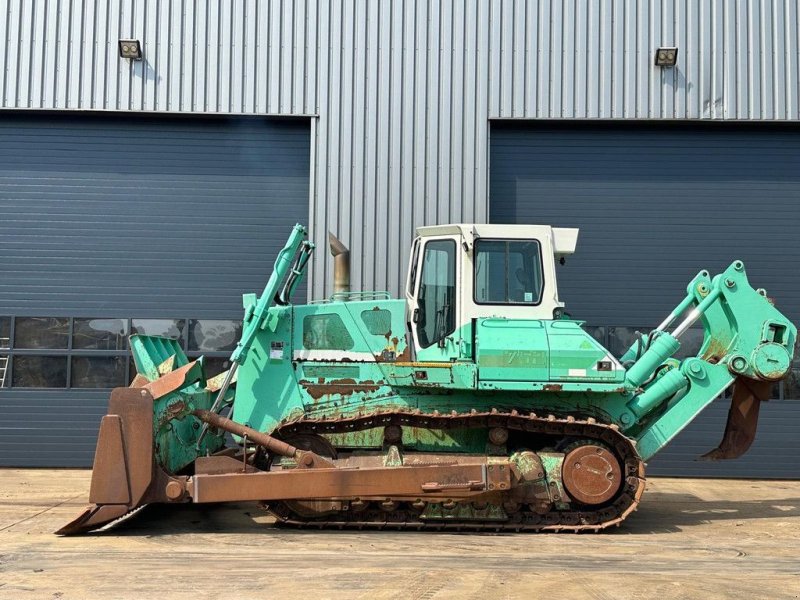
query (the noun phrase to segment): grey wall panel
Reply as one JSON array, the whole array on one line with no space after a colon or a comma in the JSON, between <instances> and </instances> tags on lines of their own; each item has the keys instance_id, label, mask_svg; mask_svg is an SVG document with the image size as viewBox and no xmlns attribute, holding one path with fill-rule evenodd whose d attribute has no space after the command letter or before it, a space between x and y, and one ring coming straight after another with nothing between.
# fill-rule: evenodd
<instances>
[{"instance_id":1,"label":"grey wall panel","mask_svg":"<svg viewBox=\"0 0 800 600\"><path fill-rule=\"evenodd\" d=\"M309 125L306 119L278 120L259 117L178 117L129 115L0 113L0 313L21 316L54 316L241 319L241 293L261 290L292 225L304 221L308 213L309 183ZM0 466L90 466L98 427L108 401L107 390L37 390L12 388L0 390Z\"/></svg>"},{"instance_id":2,"label":"grey wall panel","mask_svg":"<svg viewBox=\"0 0 800 600\"><path fill-rule=\"evenodd\" d=\"M2 81L2 106L12 108L58 108L326 115L326 97L352 89L357 95L368 92L365 65L375 59L388 83L432 69L443 76L423 79L426 89L445 91L444 104L429 107L436 114L448 108L449 87L457 95L484 52L492 69L483 71L478 91L488 97L488 115L495 118L659 118L800 119L798 100L798 6L793 0L679 0L597 0L484 0L466 3L447 0L400 0L388 3L371 0L245 0L234 2L163 0L52 0L46 1L8 0L0 14L0 57L6 69ZM118 58L117 39L131 37L142 40L144 60L132 63ZM679 46L678 68L661 70L652 66L655 47ZM342 109L349 115L358 101L342 97ZM408 107L380 117L388 122L408 112Z\"/></svg>"},{"instance_id":3,"label":"grey wall panel","mask_svg":"<svg viewBox=\"0 0 800 600\"><path fill-rule=\"evenodd\" d=\"M446 0L245 0L237 1L125 0L8 0L0 12L0 108L311 115L319 115L314 131L312 204L309 216L317 244L324 244L327 230L337 231L359 258L352 275L354 287L399 290L410 238L418 224L486 220L488 118L584 119L800 120L800 12L795 0L639 0L481 0L469 3ZM143 41L144 60L132 62L118 58L117 40L129 36ZM317 297L330 292L330 261L317 260L313 267L313 292ZM652 64L657 45L678 45L679 61L675 69L659 69Z\"/></svg>"},{"instance_id":4,"label":"grey wall panel","mask_svg":"<svg viewBox=\"0 0 800 600\"><path fill-rule=\"evenodd\" d=\"M796 226L800 221L800 130L796 126L654 125L596 124L522 124L505 122L492 125L490 219L499 223L538 223L581 227L577 253L559 271L559 291L572 315L598 325L656 326L684 295L687 282L702 268L718 273L736 259L743 260L754 287L765 287L788 317L800 322L800 280L791 276L800 260L800 249L795 242Z\"/></svg>"},{"instance_id":5,"label":"grey wall panel","mask_svg":"<svg viewBox=\"0 0 800 600\"><path fill-rule=\"evenodd\" d=\"M744 260L752 285L766 288L781 310L795 322L800 321L800 281L792 276L800 259L795 230L800 220L800 138L797 126L597 123L531 124L498 121L492 125L490 219L497 223L536 223L581 227L577 251L559 270L559 292L571 314L593 325L637 327L645 331L656 326L684 296L687 282L703 267L716 273L738 258ZM723 434L729 401L719 400L678 436L671 446L653 460L651 473L660 475L798 477L794 458L800 450L800 400L774 401L763 406L758 439L752 451L740 460L716 463L694 462L694 458L715 446ZM783 397L798 397L796 383L789 384Z\"/></svg>"},{"instance_id":6,"label":"grey wall panel","mask_svg":"<svg viewBox=\"0 0 800 600\"><path fill-rule=\"evenodd\" d=\"M730 402L721 399L716 401L694 421L668 446L648 463L648 475L667 476L715 477L728 477L735 476L752 478L797 479L800 475L795 459L800 449L798 441L798 424L800 420L800 401L772 401L762 404L758 429L755 441L747 454L736 460L709 462L696 460L699 456L716 447L722 438Z\"/></svg>"},{"instance_id":7,"label":"grey wall panel","mask_svg":"<svg viewBox=\"0 0 800 600\"><path fill-rule=\"evenodd\" d=\"M274 259L294 223L303 222L308 213L309 167L309 127L307 121L230 117L173 118L129 116L5 114L0 114L0 313L34 316L241 318L241 292L260 290L270 274Z\"/></svg>"},{"instance_id":8,"label":"grey wall panel","mask_svg":"<svg viewBox=\"0 0 800 600\"><path fill-rule=\"evenodd\" d=\"M109 396L109 390L30 390L11 389L0 391L0 412L3 416L0 426L0 467L86 467L91 466L94 456L94 449L101 418L106 414Z\"/></svg>"}]
</instances>

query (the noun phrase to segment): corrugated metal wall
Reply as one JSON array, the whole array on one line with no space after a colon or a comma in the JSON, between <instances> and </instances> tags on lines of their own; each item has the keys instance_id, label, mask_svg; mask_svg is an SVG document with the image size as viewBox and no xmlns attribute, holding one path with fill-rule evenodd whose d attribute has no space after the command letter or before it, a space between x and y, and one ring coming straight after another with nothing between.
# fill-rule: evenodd
<instances>
[{"instance_id":1,"label":"corrugated metal wall","mask_svg":"<svg viewBox=\"0 0 800 600\"><path fill-rule=\"evenodd\" d=\"M306 121L238 117L184 118L138 115L4 115L0 120L0 315L168 318L185 315L195 318L241 319L241 294L262 288L293 224L307 212L309 158L309 127Z\"/></svg>"},{"instance_id":2,"label":"corrugated metal wall","mask_svg":"<svg viewBox=\"0 0 800 600\"><path fill-rule=\"evenodd\" d=\"M355 286L398 289L411 232L416 225L448 221L484 221L487 216L488 118L563 118L800 120L800 13L796 0L597 0L486 0L467 3L430 0L269 0L209 1L163 0L8 0L0 14L2 107L269 114L313 114L312 201L310 219L318 243L323 244L326 229L335 230L361 258L353 274ZM117 58L117 39L132 36L144 41L144 61L132 63ZM652 66L654 47L674 44L680 48L678 68L663 70ZM325 290L330 261L317 260L314 269L314 293Z\"/></svg>"},{"instance_id":3,"label":"corrugated metal wall","mask_svg":"<svg viewBox=\"0 0 800 600\"><path fill-rule=\"evenodd\" d=\"M0 467L87 467L92 465L100 422L108 409L109 390L35 390L9 389L0 393L0 408L3 418L0 428Z\"/></svg>"},{"instance_id":4,"label":"corrugated metal wall","mask_svg":"<svg viewBox=\"0 0 800 600\"><path fill-rule=\"evenodd\" d=\"M262 288L292 225L308 213L310 136L308 120L218 116L197 118L154 115L40 114L0 113L0 315L148 319L242 319L241 294ZM14 387L0 392L0 466L91 466L98 427L108 403L108 389L41 389ZM18 356L34 354L62 356L66 366L67 346L16 345Z\"/></svg>"}]
</instances>

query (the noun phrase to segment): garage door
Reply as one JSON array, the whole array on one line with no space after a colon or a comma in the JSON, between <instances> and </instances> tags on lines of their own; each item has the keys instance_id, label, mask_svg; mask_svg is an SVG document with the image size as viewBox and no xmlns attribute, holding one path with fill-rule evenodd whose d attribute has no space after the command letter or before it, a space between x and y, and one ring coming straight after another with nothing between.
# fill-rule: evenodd
<instances>
[{"instance_id":1,"label":"garage door","mask_svg":"<svg viewBox=\"0 0 800 600\"><path fill-rule=\"evenodd\" d=\"M109 387L124 385L131 375L126 338L133 331L178 337L191 355L210 355L212 368L221 370L240 328L242 292L261 290L271 271L275 257L296 222L307 222L309 186L309 121L250 118L162 118L139 116L60 115L5 113L0 116L0 341L0 356L9 355L9 366L0 395L0 466L90 466L97 428L106 405Z\"/></svg>"},{"instance_id":2,"label":"garage door","mask_svg":"<svg viewBox=\"0 0 800 600\"><path fill-rule=\"evenodd\" d=\"M800 323L800 277L795 276L800 259L797 230L800 219L800 128L786 126L701 124L632 125L628 124L529 124L495 122L491 129L490 220L495 223L536 223L581 227L578 251L559 271L559 289L571 315L589 322L597 336L618 353L629 343L633 331L653 329L682 297L688 280L703 268L720 271L736 258L744 261L753 286L765 288L789 317ZM799 477L794 457L800 452L800 388L794 379L775 388L776 400L764 406L758 436L750 453L738 461L711 464L694 462L695 457L717 444L723 432L728 402L718 401L652 462L651 473L706 476Z\"/></svg>"}]
</instances>

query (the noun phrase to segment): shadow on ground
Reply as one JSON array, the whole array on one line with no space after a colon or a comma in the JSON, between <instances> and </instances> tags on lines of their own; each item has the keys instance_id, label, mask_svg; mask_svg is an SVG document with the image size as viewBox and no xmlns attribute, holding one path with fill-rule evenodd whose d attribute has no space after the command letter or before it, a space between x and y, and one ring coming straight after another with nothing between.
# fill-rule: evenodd
<instances>
[{"instance_id":1,"label":"shadow on ground","mask_svg":"<svg viewBox=\"0 0 800 600\"><path fill-rule=\"evenodd\" d=\"M734 524L739 521L763 519L800 517L800 498L789 498L754 500L703 500L691 494L655 492L651 492L640 506L639 510L631 515L617 531L621 533L658 533L678 531L714 521L730 521Z\"/></svg>"},{"instance_id":2,"label":"shadow on ground","mask_svg":"<svg viewBox=\"0 0 800 600\"><path fill-rule=\"evenodd\" d=\"M800 498L765 499L756 501L736 500L703 500L691 494L679 493L651 492L640 506L620 527L607 529L603 535L650 534L675 532L714 521L730 521L735 525L737 521L777 518L800 518ZM151 505L128 519L120 522L111 529L89 535L109 535L154 536L185 533L253 533L279 531L285 534L303 534L306 530L277 526L255 502L219 504ZM431 535L436 532L407 532ZM386 531L396 531L388 527ZM459 532L446 531L451 534ZM320 531L315 528L309 531Z\"/></svg>"}]
</instances>

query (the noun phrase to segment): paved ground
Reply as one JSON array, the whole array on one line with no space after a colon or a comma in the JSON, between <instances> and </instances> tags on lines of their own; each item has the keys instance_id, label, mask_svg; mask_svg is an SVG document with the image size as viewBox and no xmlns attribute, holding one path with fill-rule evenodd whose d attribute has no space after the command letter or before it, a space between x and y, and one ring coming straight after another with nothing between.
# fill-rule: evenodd
<instances>
[{"instance_id":1,"label":"paved ground","mask_svg":"<svg viewBox=\"0 0 800 600\"><path fill-rule=\"evenodd\" d=\"M50 534L84 507L90 472L75 470L0 470L0 599L157 598L323 598L416 599L473 598L478 600L543 597L580 599L655 598L800 598L800 482L651 479L641 507L622 527L603 534L453 534L385 532L308 532L279 529L254 505L150 507L113 532L82 537L62 538Z\"/></svg>"}]
</instances>

